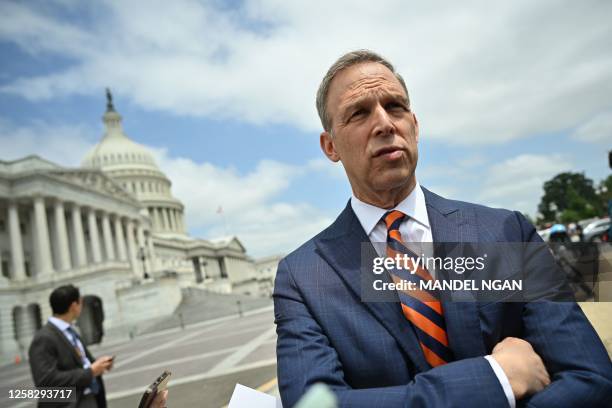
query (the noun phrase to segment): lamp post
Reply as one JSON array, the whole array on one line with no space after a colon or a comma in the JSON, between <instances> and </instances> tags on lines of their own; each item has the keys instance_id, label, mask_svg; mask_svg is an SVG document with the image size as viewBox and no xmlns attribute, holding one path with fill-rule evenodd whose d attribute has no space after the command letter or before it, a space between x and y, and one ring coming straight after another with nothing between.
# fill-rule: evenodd
<instances>
[{"instance_id":1,"label":"lamp post","mask_svg":"<svg viewBox=\"0 0 612 408\"><path fill-rule=\"evenodd\" d=\"M142 262L143 274L144 279L149 279L150 276L149 275L147 272L146 267L146 248L144 247L140 247L139 250L139 258L140 258Z\"/></svg>"}]
</instances>

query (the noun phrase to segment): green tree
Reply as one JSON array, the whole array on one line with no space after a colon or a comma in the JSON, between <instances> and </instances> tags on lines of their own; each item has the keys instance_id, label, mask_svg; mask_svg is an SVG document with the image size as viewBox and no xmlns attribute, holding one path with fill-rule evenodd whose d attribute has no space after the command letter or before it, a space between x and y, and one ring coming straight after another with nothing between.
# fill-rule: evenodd
<instances>
[{"instance_id":1,"label":"green tree","mask_svg":"<svg viewBox=\"0 0 612 408\"><path fill-rule=\"evenodd\" d=\"M553 222L558 221L566 223L596 216L602 213L601 199L597 194L592 180L588 178L582 173L565 172L557 175L550 180L544 183L544 194L537 209L542 216L542 222Z\"/></svg>"},{"instance_id":2,"label":"green tree","mask_svg":"<svg viewBox=\"0 0 612 408\"><path fill-rule=\"evenodd\" d=\"M605 179L601 181L597 189L597 191L604 214L607 213L608 203L609 200L612 200L612 174Z\"/></svg>"}]
</instances>

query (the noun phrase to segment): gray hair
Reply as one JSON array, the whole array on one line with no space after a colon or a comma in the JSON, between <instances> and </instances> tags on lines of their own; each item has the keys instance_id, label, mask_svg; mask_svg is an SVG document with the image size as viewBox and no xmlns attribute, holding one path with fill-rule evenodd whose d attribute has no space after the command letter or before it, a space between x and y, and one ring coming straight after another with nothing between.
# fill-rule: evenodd
<instances>
[{"instance_id":1,"label":"gray hair","mask_svg":"<svg viewBox=\"0 0 612 408\"><path fill-rule=\"evenodd\" d=\"M408 107L410 107L410 101L406 84L401 76L390 62L378 54L369 50L363 49L346 53L336 60L329 69L321 82L318 89L316 97L316 107L324 130L331 132L331 120L328 115L327 110L327 99L331 84L336 75L341 71L354 65L367 62L372 62L379 63L386 67L393 73L400 83L406 93Z\"/></svg>"}]
</instances>

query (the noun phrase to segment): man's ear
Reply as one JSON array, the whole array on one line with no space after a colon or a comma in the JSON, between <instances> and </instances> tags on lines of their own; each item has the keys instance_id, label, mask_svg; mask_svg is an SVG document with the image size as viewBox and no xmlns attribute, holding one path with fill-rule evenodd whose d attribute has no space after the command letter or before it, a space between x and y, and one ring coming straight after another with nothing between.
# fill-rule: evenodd
<instances>
[{"instance_id":1,"label":"man's ear","mask_svg":"<svg viewBox=\"0 0 612 408\"><path fill-rule=\"evenodd\" d=\"M336 162L340 161L340 157L336 150L334 142L332 137L330 133L324 130L320 135L320 145L323 152L331 161Z\"/></svg>"},{"instance_id":2,"label":"man's ear","mask_svg":"<svg viewBox=\"0 0 612 408\"><path fill-rule=\"evenodd\" d=\"M78 310L79 305L79 301L73 301L70 306L69 311L73 312L77 312L75 311Z\"/></svg>"},{"instance_id":3,"label":"man's ear","mask_svg":"<svg viewBox=\"0 0 612 408\"><path fill-rule=\"evenodd\" d=\"M418 120L415 114L413 113L412 112L415 124L415 140L418 144L419 136L419 127Z\"/></svg>"}]
</instances>

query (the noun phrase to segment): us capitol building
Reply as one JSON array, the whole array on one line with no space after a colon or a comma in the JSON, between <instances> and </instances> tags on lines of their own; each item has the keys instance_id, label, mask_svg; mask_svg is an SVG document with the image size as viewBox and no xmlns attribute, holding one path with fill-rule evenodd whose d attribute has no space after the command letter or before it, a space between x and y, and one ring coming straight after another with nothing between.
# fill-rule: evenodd
<instances>
[{"instance_id":1,"label":"us capitol building","mask_svg":"<svg viewBox=\"0 0 612 408\"><path fill-rule=\"evenodd\" d=\"M107 90L107 108L103 118L105 132L102 139L85 157L80 168L66 168L34 155L13 161L0 161L0 364L26 353L33 334L51 314L48 298L54 287L71 283L79 287L84 298L83 312L77 324L87 342L99 342L102 320L105 335L124 333L132 325L172 314L183 298L181 289L193 287L220 293L269 294L279 257L271 257L255 261L248 256L244 247L236 237L207 240L189 236L185 225L184 206L171 192L171 182L159 168L147 148L129 139L122 130L121 117L114 107L111 94Z\"/></svg>"}]
</instances>

